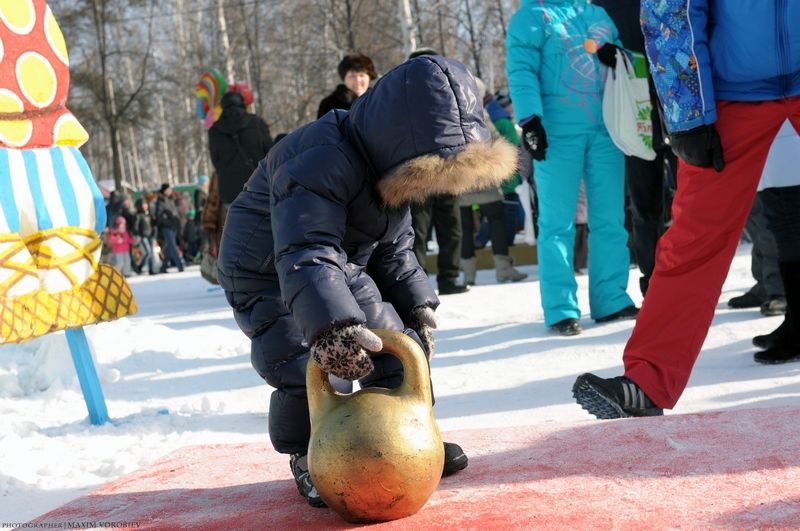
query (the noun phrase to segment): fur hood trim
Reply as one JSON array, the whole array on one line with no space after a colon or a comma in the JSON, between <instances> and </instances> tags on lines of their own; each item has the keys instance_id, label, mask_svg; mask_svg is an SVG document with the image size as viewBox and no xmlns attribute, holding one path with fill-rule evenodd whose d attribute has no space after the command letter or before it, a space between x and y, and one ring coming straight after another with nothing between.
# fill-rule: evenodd
<instances>
[{"instance_id":1,"label":"fur hood trim","mask_svg":"<svg viewBox=\"0 0 800 531\"><path fill-rule=\"evenodd\" d=\"M474 142L467 145L464 150L448 158L444 158L436 154L423 155L406 161L378 182L378 188L384 203L390 207L398 207L409 203L425 201L430 196L444 194L460 195L466 192L476 191L498 186L516 171L518 162L518 149L501 137L489 142Z\"/></svg>"}]
</instances>

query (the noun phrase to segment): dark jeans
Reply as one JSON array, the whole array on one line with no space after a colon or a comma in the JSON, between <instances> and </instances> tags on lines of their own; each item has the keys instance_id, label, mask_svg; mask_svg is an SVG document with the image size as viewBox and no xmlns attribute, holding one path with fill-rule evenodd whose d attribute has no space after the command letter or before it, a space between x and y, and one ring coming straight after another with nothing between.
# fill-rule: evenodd
<instances>
[{"instance_id":1,"label":"dark jeans","mask_svg":"<svg viewBox=\"0 0 800 531\"><path fill-rule=\"evenodd\" d=\"M755 294L765 298L784 297L784 290L778 263L778 250L773 232L769 229L764 204L762 199L764 192L759 192L754 199L752 208L748 217L745 228L753 244L751 254L751 271L756 284L751 290Z\"/></svg>"},{"instance_id":2,"label":"dark jeans","mask_svg":"<svg viewBox=\"0 0 800 531\"><path fill-rule=\"evenodd\" d=\"M161 229L162 236L164 241L165 249L164 248L165 257L160 271L163 273L166 272L170 262L177 267L179 271L183 271L184 267L180 256L178 252L176 238L177 234L174 229L165 229Z\"/></svg>"},{"instance_id":3,"label":"dark jeans","mask_svg":"<svg viewBox=\"0 0 800 531\"><path fill-rule=\"evenodd\" d=\"M505 207L502 201L498 201L490 203L481 204L480 209L481 215L487 218L489 227L492 250L494 255L508 255L508 247L506 226L505 219ZM473 234L473 225L472 208L468 206L466 207L460 207L462 229L461 258L466 259L471 258L475 256L475 248Z\"/></svg>"},{"instance_id":4,"label":"dark jeans","mask_svg":"<svg viewBox=\"0 0 800 531\"><path fill-rule=\"evenodd\" d=\"M437 284L454 283L458 277L460 264L459 256L462 234L460 214L457 197L450 195L438 195L421 204L413 204L411 208L412 224L415 233L414 252L420 264L424 269L427 247L427 240L432 225L434 229L439 249L437 260Z\"/></svg>"},{"instance_id":5,"label":"dark jeans","mask_svg":"<svg viewBox=\"0 0 800 531\"><path fill-rule=\"evenodd\" d=\"M141 261L138 265L140 273L144 268L145 264L148 266L148 272L152 274L156 272L155 263L156 265L156 258L154 255L151 237L141 237L140 240L141 247L143 254Z\"/></svg>"},{"instance_id":6,"label":"dark jeans","mask_svg":"<svg viewBox=\"0 0 800 531\"><path fill-rule=\"evenodd\" d=\"M525 213L519 196L516 192L504 194L504 205L505 213L507 242L509 247L514 245L514 240L518 229L524 228L525 218Z\"/></svg>"},{"instance_id":7,"label":"dark jeans","mask_svg":"<svg viewBox=\"0 0 800 531\"><path fill-rule=\"evenodd\" d=\"M645 294L655 265L655 256L656 244L666 228L665 223L668 216L665 198L665 182L674 181L669 174L677 169L677 162L670 149L657 150L656 160L648 161L635 157L625 157L625 174L631 209L633 250L641 273L640 286L643 295Z\"/></svg>"},{"instance_id":8,"label":"dark jeans","mask_svg":"<svg viewBox=\"0 0 800 531\"><path fill-rule=\"evenodd\" d=\"M800 261L800 186L769 188L758 193L759 198L768 226L774 237L780 262L793 262Z\"/></svg>"}]
</instances>

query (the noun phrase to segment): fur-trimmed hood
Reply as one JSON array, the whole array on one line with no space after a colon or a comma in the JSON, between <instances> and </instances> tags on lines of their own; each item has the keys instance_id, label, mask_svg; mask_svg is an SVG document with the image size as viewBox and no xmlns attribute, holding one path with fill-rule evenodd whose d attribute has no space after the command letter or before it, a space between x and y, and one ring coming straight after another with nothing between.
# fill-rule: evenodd
<instances>
[{"instance_id":1,"label":"fur-trimmed hood","mask_svg":"<svg viewBox=\"0 0 800 531\"><path fill-rule=\"evenodd\" d=\"M482 100L479 96L475 80L462 63L439 56L422 56L403 63L382 77L371 90L356 100L347 119L348 136L369 162L377 180L377 188L385 205L395 207L412 202L421 202L433 194L458 194L497 186L515 172L517 161L517 149L502 139L494 140L484 120Z\"/></svg>"}]
</instances>

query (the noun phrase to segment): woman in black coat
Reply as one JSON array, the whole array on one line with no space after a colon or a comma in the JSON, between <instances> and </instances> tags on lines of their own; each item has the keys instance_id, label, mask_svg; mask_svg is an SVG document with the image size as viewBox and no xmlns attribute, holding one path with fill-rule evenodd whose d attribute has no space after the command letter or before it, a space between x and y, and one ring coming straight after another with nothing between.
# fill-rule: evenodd
<instances>
[{"instance_id":1,"label":"woman in black coat","mask_svg":"<svg viewBox=\"0 0 800 531\"><path fill-rule=\"evenodd\" d=\"M310 429L304 370L311 354L326 372L348 380L359 379L362 387L396 387L402 380L402 366L394 356L379 354L382 342L368 328L402 330L421 343L430 356L433 350L434 311L440 302L415 256L408 204L441 193L457 194L500 184L515 171L517 150L503 140L493 141L483 118L482 99L478 96L475 80L461 63L438 56L425 56L405 62L384 76L347 111L336 110L288 135L268 153L231 207L226 223L218 265L219 280L234 311L237 323L252 340L251 360L258 373L274 388L269 409L269 435L277 452L292 454L291 463L300 491L313 504L321 503L310 482L305 461ZM466 458L456 444L446 447L445 474L466 467Z\"/></svg>"},{"instance_id":2,"label":"woman in black coat","mask_svg":"<svg viewBox=\"0 0 800 531\"><path fill-rule=\"evenodd\" d=\"M346 55L340 62L337 68L338 73L343 82L336 87L332 93L321 100L318 110L317 118L323 117L329 110L338 109L349 110L356 99L367 91L370 83L376 79L377 75L372 60L363 54L356 53Z\"/></svg>"}]
</instances>

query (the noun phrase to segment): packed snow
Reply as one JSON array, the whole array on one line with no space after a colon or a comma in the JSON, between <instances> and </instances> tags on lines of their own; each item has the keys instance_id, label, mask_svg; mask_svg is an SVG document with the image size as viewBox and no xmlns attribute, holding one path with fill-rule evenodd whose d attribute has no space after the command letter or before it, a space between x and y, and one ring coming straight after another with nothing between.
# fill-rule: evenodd
<instances>
[{"instance_id":1,"label":"packed snow","mask_svg":"<svg viewBox=\"0 0 800 531\"><path fill-rule=\"evenodd\" d=\"M0 522L21 522L35 518L186 445L264 441L267 437L267 408L270 389L249 366L249 342L236 326L222 292L211 288L196 271L130 279L140 309L136 316L87 328L112 421L102 426L91 426L63 332L20 345L0 347ZM634 324L630 321L597 325L584 316L584 334L570 338L553 335L544 328L535 266L526 266L530 279L518 284L496 285L492 271L479 271L478 285L467 294L442 297L436 355L431 365L436 397L436 416L443 431L466 428L506 429L525 424L592 422L592 418L573 402L570 389L577 374L591 370L605 377L621 374L621 352ZM727 409L800 405L800 363L772 366L757 365L753 360L752 336L772 331L783 318L761 316L758 310L730 310L725 301L751 287L750 245L741 245L718 303L716 316L686 393L671 414ZM578 276L580 307L588 312L587 276ZM638 271L631 270L629 292L639 305Z\"/></svg>"}]
</instances>

